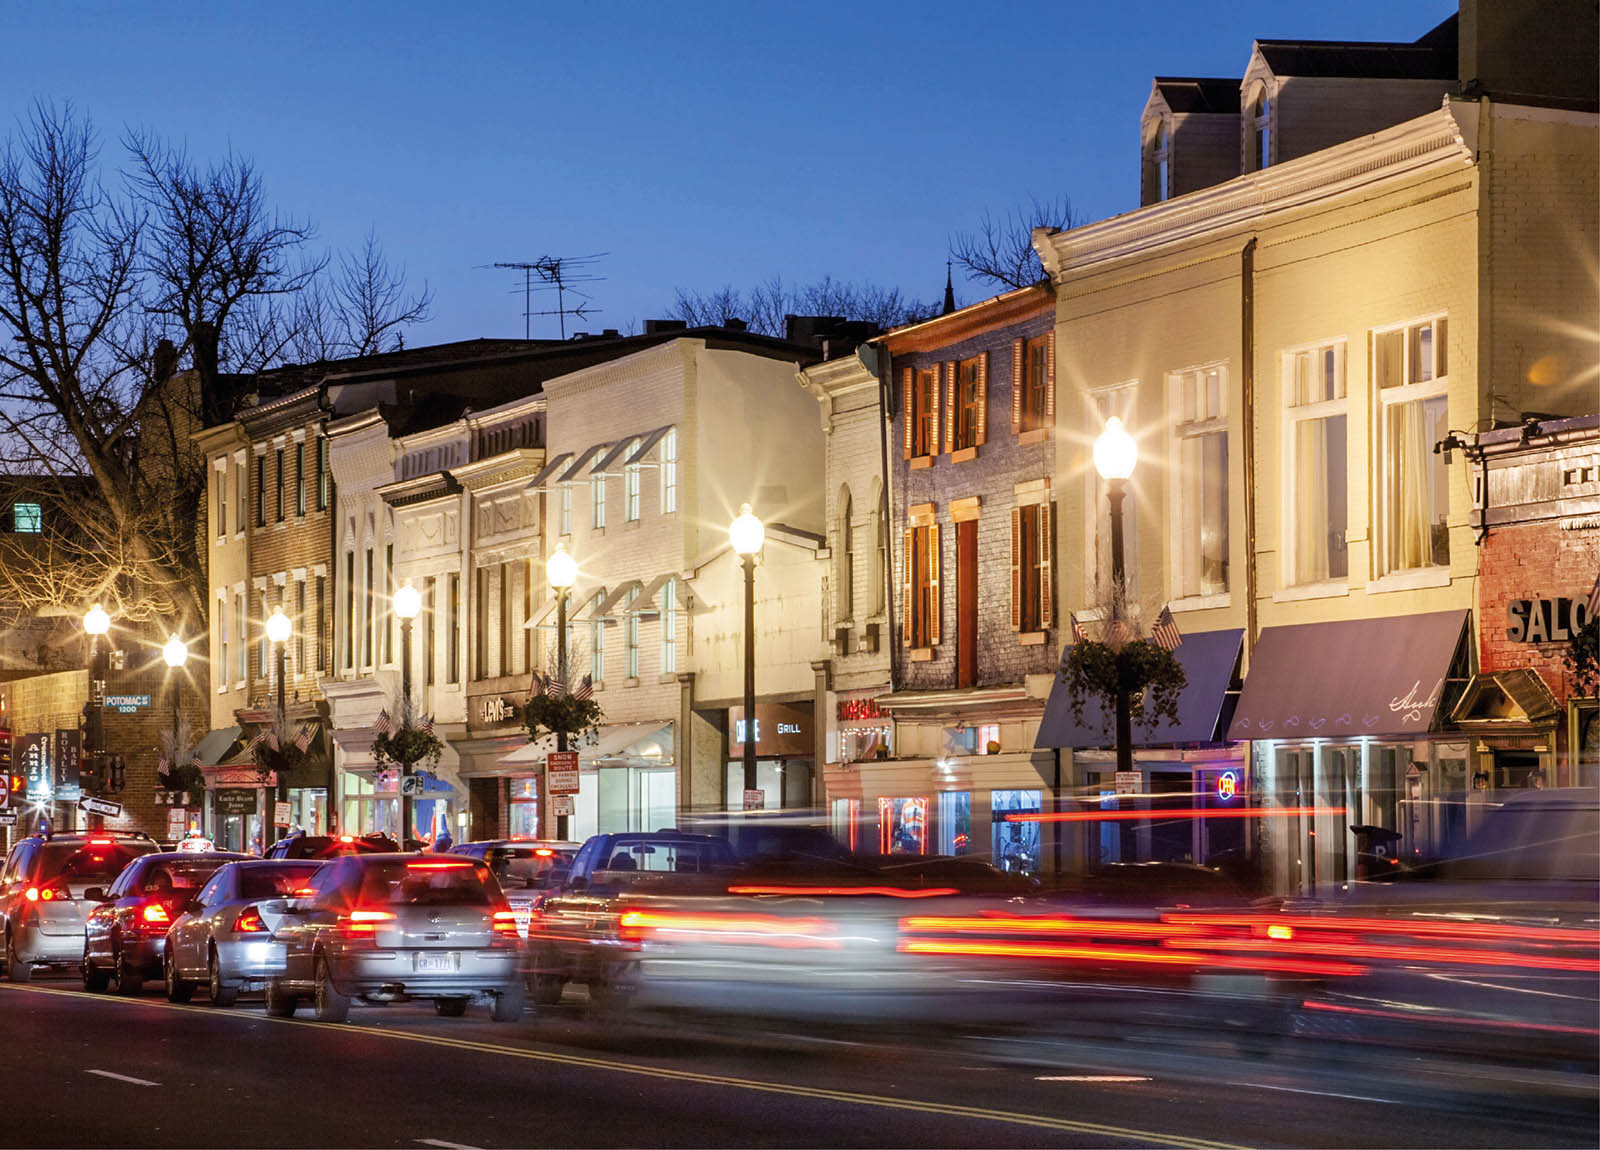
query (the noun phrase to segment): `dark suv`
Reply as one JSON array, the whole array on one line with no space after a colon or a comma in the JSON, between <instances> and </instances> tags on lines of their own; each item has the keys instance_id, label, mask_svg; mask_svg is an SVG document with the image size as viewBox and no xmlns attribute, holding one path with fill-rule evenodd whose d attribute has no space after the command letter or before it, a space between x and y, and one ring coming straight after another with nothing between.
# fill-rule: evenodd
<instances>
[{"instance_id":1,"label":"dark suv","mask_svg":"<svg viewBox=\"0 0 1600 1150\"><path fill-rule=\"evenodd\" d=\"M264 857L275 859L310 859L323 860L351 855L374 853L395 853L399 851L397 841L377 832L359 836L347 835L293 835L273 843Z\"/></svg>"},{"instance_id":2,"label":"dark suv","mask_svg":"<svg viewBox=\"0 0 1600 1150\"><path fill-rule=\"evenodd\" d=\"M12 982L28 982L36 968L65 969L78 965L82 954L85 921L90 907L84 897L89 888L109 886L129 863L158 849L157 844L142 833L84 832L26 837L13 847L0 874L0 923L3 927L7 975Z\"/></svg>"}]
</instances>

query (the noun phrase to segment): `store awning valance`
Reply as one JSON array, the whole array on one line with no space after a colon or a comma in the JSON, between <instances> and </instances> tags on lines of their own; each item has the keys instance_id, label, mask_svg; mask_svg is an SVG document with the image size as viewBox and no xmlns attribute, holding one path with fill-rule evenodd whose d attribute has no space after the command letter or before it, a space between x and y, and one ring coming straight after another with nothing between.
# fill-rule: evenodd
<instances>
[{"instance_id":1,"label":"store awning valance","mask_svg":"<svg viewBox=\"0 0 1600 1150\"><path fill-rule=\"evenodd\" d=\"M1242 628L1186 634L1174 653L1188 680L1178 699L1178 724L1160 721L1152 725L1134 724L1134 745L1141 747L1203 744L1223 741L1233 691L1237 688L1242 646ZM1034 746L1041 748L1095 748L1115 746L1114 715L1096 698L1085 699L1081 721L1075 716L1067 688L1058 676L1050 695Z\"/></svg>"},{"instance_id":2,"label":"store awning valance","mask_svg":"<svg viewBox=\"0 0 1600 1150\"><path fill-rule=\"evenodd\" d=\"M1430 731L1467 624L1468 611L1458 610L1415 615L1272 627L1262 630L1229 733L1233 740L1418 735Z\"/></svg>"},{"instance_id":3,"label":"store awning valance","mask_svg":"<svg viewBox=\"0 0 1600 1150\"><path fill-rule=\"evenodd\" d=\"M649 759L659 757L665 766L671 763L671 723L612 724L601 726L596 742L573 747L579 751L580 763L587 765L610 759L627 758ZM528 743L501 757L499 761L503 766L543 766L548 753L557 749L555 737L547 736L537 741Z\"/></svg>"}]
</instances>

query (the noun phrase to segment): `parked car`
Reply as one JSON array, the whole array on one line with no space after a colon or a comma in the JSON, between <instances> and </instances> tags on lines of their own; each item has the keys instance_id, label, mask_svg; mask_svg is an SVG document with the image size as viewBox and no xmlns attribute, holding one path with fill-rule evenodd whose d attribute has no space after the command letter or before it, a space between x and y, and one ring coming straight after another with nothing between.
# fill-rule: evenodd
<instances>
[{"instance_id":1,"label":"parked car","mask_svg":"<svg viewBox=\"0 0 1600 1150\"><path fill-rule=\"evenodd\" d=\"M126 866L108 889L95 886L84 891L83 899L100 904L87 915L81 937L81 973L85 990L104 991L115 978L119 994L139 994L145 979L161 975L167 932L173 920L221 865L231 861L249 859L249 855L230 852L172 852L141 855Z\"/></svg>"},{"instance_id":2,"label":"parked car","mask_svg":"<svg viewBox=\"0 0 1600 1150\"><path fill-rule=\"evenodd\" d=\"M398 853L400 848L396 840L378 831L363 835L292 835L271 844L264 857L271 859L310 859L323 860L350 855L372 853Z\"/></svg>"},{"instance_id":3,"label":"parked car","mask_svg":"<svg viewBox=\"0 0 1600 1150\"><path fill-rule=\"evenodd\" d=\"M87 832L80 834L33 835L15 843L0 874L0 923L3 927L7 978L14 982L28 982L37 969L63 970L80 962L87 905L84 896L88 888L109 885L132 860L157 851L157 844L142 833Z\"/></svg>"},{"instance_id":4,"label":"parked car","mask_svg":"<svg viewBox=\"0 0 1600 1150\"><path fill-rule=\"evenodd\" d=\"M432 999L440 1016L461 1016L471 1001L489 1002L495 1021L517 1021L524 1007L520 940L513 912L487 865L480 860L454 855L368 853L331 860L312 875L299 896L260 904L262 914L284 917L275 933L285 944L285 972L266 981L266 1009L271 1016L292 1017L301 999L313 999L319 1021L345 1021L354 999L379 1002Z\"/></svg>"},{"instance_id":5,"label":"parked car","mask_svg":"<svg viewBox=\"0 0 1600 1150\"><path fill-rule=\"evenodd\" d=\"M505 839L468 842L456 845L450 852L481 859L488 865L508 897L520 890L544 890L550 888L569 868L581 844L555 840Z\"/></svg>"},{"instance_id":6,"label":"parked car","mask_svg":"<svg viewBox=\"0 0 1600 1150\"><path fill-rule=\"evenodd\" d=\"M213 1006L231 1007L241 991L261 990L267 978L283 971L283 944L273 935L283 917L261 911L261 902L295 896L322 864L314 860L255 859L227 864L218 869L167 931L163 967L168 1001L187 1002L201 982L206 983Z\"/></svg>"}]
</instances>

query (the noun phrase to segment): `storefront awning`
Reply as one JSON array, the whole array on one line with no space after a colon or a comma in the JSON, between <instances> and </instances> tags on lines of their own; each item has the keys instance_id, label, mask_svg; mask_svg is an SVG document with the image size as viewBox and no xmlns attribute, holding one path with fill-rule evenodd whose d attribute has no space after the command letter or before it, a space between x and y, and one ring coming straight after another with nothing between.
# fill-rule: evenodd
<instances>
[{"instance_id":1,"label":"storefront awning","mask_svg":"<svg viewBox=\"0 0 1600 1150\"><path fill-rule=\"evenodd\" d=\"M1451 714L1451 721L1463 729L1485 733L1519 727L1549 727L1561 716L1561 705L1535 668L1518 668L1494 672L1484 672L1474 677Z\"/></svg>"},{"instance_id":2,"label":"storefront awning","mask_svg":"<svg viewBox=\"0 0 1600 1150\"><path fill-rule=\"evenodd\" d=\"M1174 653L1188 680L1178 699L1178 721L1175 726L1162 720L1153 725L1134 724L1134 746L1164 746L1222 742L1231 692L1237 683L1242 647L1242 628L1185 635ZM1075 716L1068 690L1058 677L1051 691L1035 744L1039 748L1082 748L1112 747L1115 742L1115 717L1095 698L1085 699L1081 723Z\"/></svg>"},{"instance_id":3,"label":"storefront awning","mask_svg":"<svg viewBox=\"0 0 1600 1150\"><path fill-rule=\"evenodd\" d=\"M242 728L236 724L228 727L213 729L200 739L193 753L194 759L205 766L215 766L226 760L242 738Z\"/></svg>"},{"instance_id":4,"label":"storefront awning","mask_svg":"<svg viewBox=\"0 0 1600 1150\"><path fill-rule=\"evenodd\" d=\"M582 764L620 757L640 743L665 753L659 756L665 764L671 762L670 735L663 749L662 741L653 737L670 730L671 723L638 723L634 724L616 724L601 726L597 742L576 747ZM508 766L543 766L547 754L557 749L555 738L548 736L517 748L499 759L500 764ZM639 753L638 758L658 757Z\"/></svg>"},{"instance_id":5,"label":"storefront awning","mask_svg":"<svg viewBox=\"0 0 1600 1150\"><path fill-rule=\"evenodd\" d=\"M1466 625L1468 612L1461 610L1389 618L1353 620L1266 628L1260 636L1229 734L1233 740L1420 735L1430 730Z\"/></svg>"}]
</instances>

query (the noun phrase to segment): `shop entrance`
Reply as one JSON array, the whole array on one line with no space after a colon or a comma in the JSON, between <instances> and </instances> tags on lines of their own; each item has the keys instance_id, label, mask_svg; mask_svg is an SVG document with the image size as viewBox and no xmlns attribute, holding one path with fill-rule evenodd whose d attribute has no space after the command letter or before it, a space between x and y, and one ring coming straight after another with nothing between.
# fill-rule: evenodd
<instances>
[{"instance_id":1,"label":"shop entrance","mask_svg":"<svg viewBox=\"0 0 1600 1150\"><path fill-rule=\"evenodd\" d=\"M1541 789L1546 783L1540 754L1534 751L1514 750L1495 750L1494 757L1495 785L1497 789Z\"/></svg>"}]
</instances>

